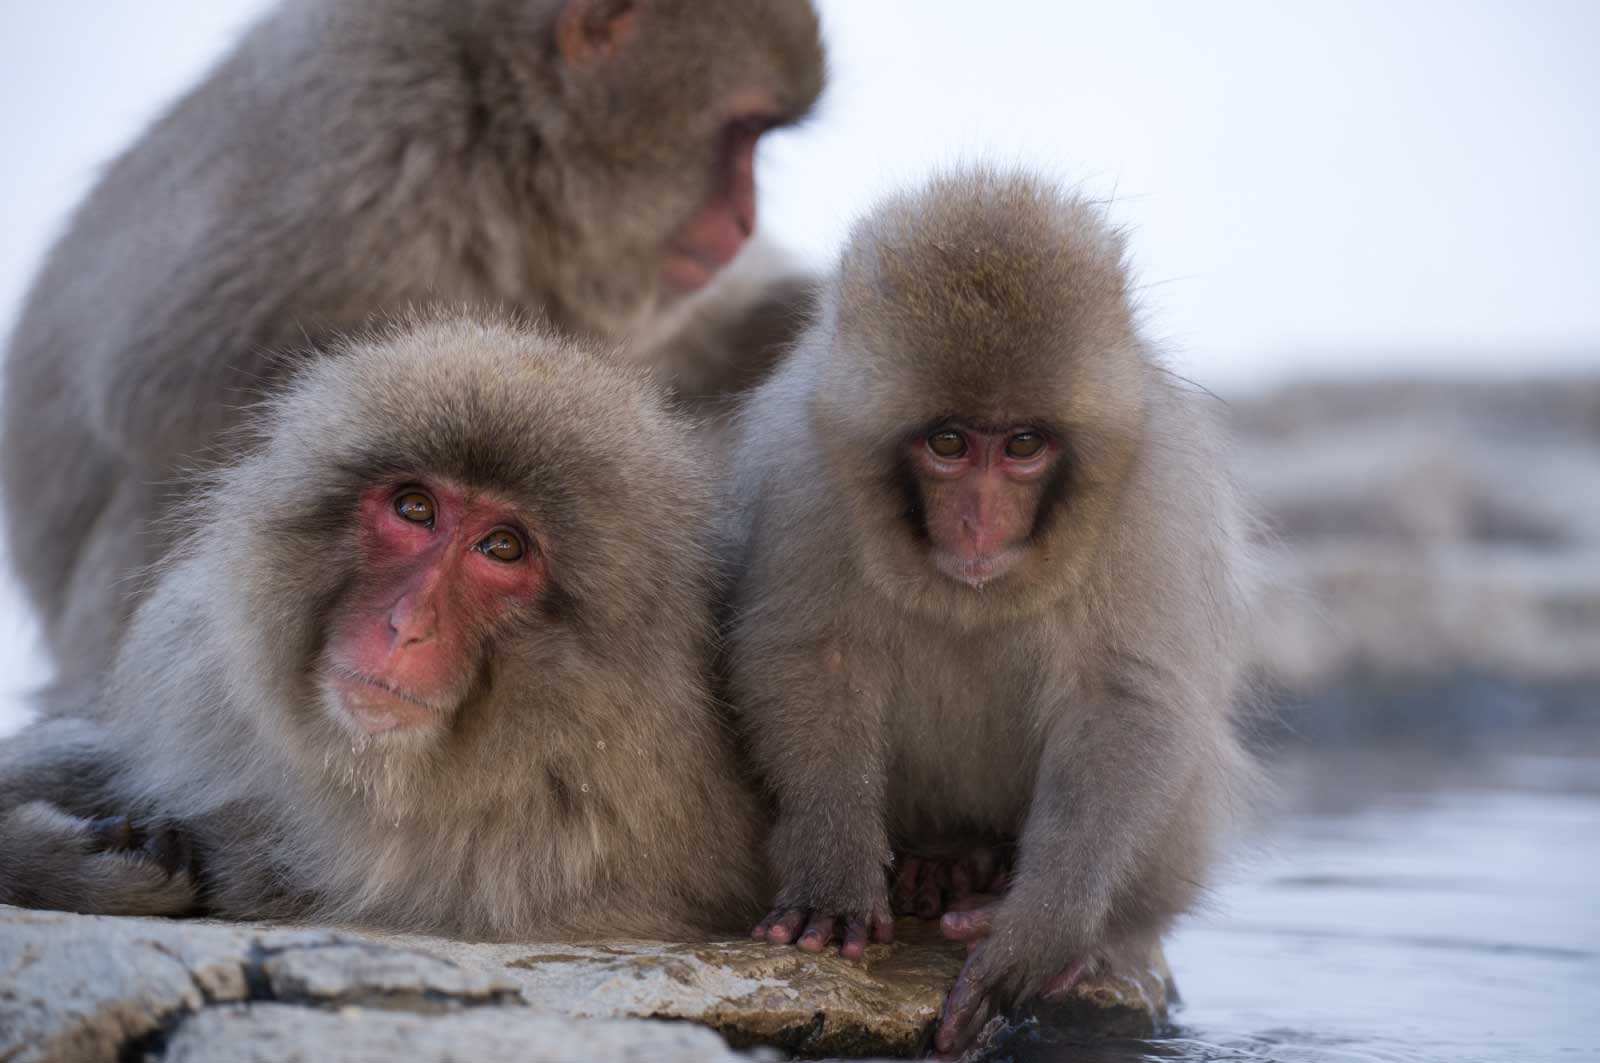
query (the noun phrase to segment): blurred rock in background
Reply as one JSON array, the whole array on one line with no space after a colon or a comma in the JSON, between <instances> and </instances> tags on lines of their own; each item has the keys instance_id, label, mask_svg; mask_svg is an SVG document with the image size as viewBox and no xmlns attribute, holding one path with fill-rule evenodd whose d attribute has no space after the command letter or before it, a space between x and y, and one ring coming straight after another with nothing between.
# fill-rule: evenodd
<instances>
[{"instance_id":1,"label":"blurred rock in background","mask_svg":"<svg viewBox=\"0 0 1600 1063\"><path fill-rule=\"evenodd\" d=\"M1297 384L1262 396L1229 402L1239 479L1264 518L1268 541L1257 627L1258 662L1271 687L1283 694L1290 730L1314 737L1387 738L1575 722L1590 714L1600 677L1600 379L1529 381L1376 380Z\"/></svg>"}]
</instances>

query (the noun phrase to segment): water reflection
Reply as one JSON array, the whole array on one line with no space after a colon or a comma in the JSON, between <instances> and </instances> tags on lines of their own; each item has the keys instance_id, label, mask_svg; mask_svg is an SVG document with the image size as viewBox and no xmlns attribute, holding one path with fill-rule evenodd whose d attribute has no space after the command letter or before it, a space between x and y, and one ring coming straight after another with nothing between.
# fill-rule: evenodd
<instances>
[{"instance_id":1,"label":"water reflection","mask_svg":"<svg viewBox=\"0 0 1600 1063\"><path fill-rule=\"evenodd\" d=\"M1012 1030L985 1055L992 1060L1036 1061L1237 1060L1287 1063L1550 1060L1600 1058L1594 1035L1600 1004L1600 743L1547 736L1521 739L1502 753L1469 752L1445 742L1426 751L1348 748L1326 754L1294 753L1281 766L1291 806L1257 851L1219 889L1210 910L1191 919L1174 935L1167 953L1185 1000L1164 1038L1076 1043L1034 1023Z\"/></svg>"}]
</instances>

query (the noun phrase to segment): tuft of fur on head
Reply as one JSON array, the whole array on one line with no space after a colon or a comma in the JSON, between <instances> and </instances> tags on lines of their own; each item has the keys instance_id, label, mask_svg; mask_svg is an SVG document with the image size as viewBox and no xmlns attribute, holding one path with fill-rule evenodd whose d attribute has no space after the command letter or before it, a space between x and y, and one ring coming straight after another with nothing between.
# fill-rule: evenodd
<instances>
[{"instance_id":1,"label":"tuft of fur on head","mask_svg":"<svg viewBox=\"0 0 1600 1063\"><path fill-rule=\"evenodd\" d=\"M1115 496L1146 434L1155 362L1137 332L1123 236L1109 226L1098 207L1035 175L980 169L938 175L919 190L892 196L854 226L816 327L801 345L819 365L811 422L831 475L846 485L867 575L885 592L918 608L972 624L1023 615L1057 602L1083 570L1115 507ZM1022 564L981 590L959 585L935 572L906 512L915 504L900 455L908 441L954 416L997 428L1035 424L1061 441L1065 454L1038 532Z\"/></svg>"}]
</instances>

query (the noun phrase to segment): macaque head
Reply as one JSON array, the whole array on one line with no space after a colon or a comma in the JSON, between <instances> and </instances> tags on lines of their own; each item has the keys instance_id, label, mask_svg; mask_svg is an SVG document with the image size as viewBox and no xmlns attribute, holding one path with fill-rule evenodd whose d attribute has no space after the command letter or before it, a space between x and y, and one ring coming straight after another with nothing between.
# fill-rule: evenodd
<instances>
[{"instance_id":1,"label":"macaque head","mask_svg":"<svg viewBox=\"0 0 1600 1063\"><path fill-rule=\"evenodd\" d=\"M612 364L552 335L448 317L406 326L317 357L274 400L262 419L263 440L212 494L215 534L236 544L236 568L221 576L235 596L232 670L260 707L318 769L328 757L375 755L396 763L491 755L538 739L535 720L566 713L602 680L660 667L663 687L703 673L698 658L709 636L709 474L689 427L673 419L644 374ZM620 646L622 632L650 632L651 660L631 660ZM607 659L611 673L599 678L582 661Z\"/></svg>"},{"instance_id":2,"label":"macaque head","mask_svg":"<svg viewBox=\"0 0 1600 1063\"><path fill-rule=\"evenodd\" d=\"M814 338L827 346L816 426L834 476L849 485L857 538L869 572L887 592L944 614L970 618L1015 615L1059 598L1104 530L1100 515L1135 456L1143 429L1147 366L1136 337L1120 238L1092 207L1033 177L979 171L941 176L919 192L891 199L855 228Z\"/></svg>"},{"instance_id":3,"label":"macaque head","mask_svg":"<svg viewBox=\"0 0 1600 1063\"><path fill-rule=\"evenodd\" d=\"M554 250L572 266L570 300L581 311L590 310L599 329L637 303L672 298L700 289L732 260L755 230L757 214L755 152L765 132L797 122L810 111L822 89L824 70L817 16L809 0L562 0L553 26L558 98L565 119L550 153L566 172L554 194L564 198L572 221L567 245Z\"/></svg>"}]
</instances>

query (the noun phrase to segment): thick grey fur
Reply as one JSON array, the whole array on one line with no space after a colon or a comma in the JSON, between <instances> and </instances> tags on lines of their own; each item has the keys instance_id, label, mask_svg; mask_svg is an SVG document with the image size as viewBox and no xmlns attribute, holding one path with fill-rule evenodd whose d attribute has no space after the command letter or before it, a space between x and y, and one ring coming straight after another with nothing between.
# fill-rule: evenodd
<instances>
[{"instance_id":1,"label":"thick grey fur","mask_svg":"<svg viewBox=\"0 0 1600 1063\"><path fill-rule=\"evenodd\" d=\"M188 467L214 458L246 406L277 389L284 369L269 353L357 330L376 317L437 300L543 316L562 329L612 343L652 332L663 246L706 199L731 97L752 89L772 94L781 122L800 119L816 100L824 76L816 16L808 0L586 0L598 18L634 9L634 32L613 58L589 63L558 62L553 27L565 0L287 0L253 26L228 56L109 166L45 262L9 343L0 466L6 492L29 503L6 508L13 567L39 617L65 686L101 672L144 585L142 572L171 542L162 518L181 502Z\"/></svg>"},{"instance_id":2,"label":"thick grey fur","mask_svg":"<svg viewBox=\"0 0 1600 1063\"><path fill-rule=\"evenodd\" d=\"M739 505L731 538L745 544L730 611L730 688L779 816L768 848L781 882L776 905L871 918L888 912L884 873L893 852L970 839L1019 843L1018 864L988 940L972 955L971 973L996 999L1028 999L1070 965L1139 957L1197 899L1232 817L1245 807L1256 775L1237 733L1248 575L1247 527L1203 399L1165 373L1138 331L1122 241L1095 207L1034 176L980 170L948 174L886 202L855 227L836 275L824 286L817 322L743 410L733 452ZM944 417L991 425L1046 424L1061 434L1070 474L1018 567L979 589L943 576L930 561L898 455Z\"/></svg>"},{"instance_id":3,"label":"thick grey fur","mask_svg":"<svg viewBox=\"0 0 1600 1063\"><path fill-rule=\"evenodd\" d=\"M320 353L262 413L256 444L191 504L177 545L136 614L109 685L74 718L50 718L0 745L0 900L113 914L212 913L233 918L290 917L492 940L614 935L685 938L752 919L760 885L758 812L732 761L731 738L708 693L716 571L711 527L717 490L705 446L645 375L545 331L443 317ZM329 619L366 579L351 514L363 489L440 478L496 494L523 512L550 569L550 590L484 637L476 680L440 735L367 738L318 692ZM176 823L193 843L201 877L181 865L161 874L139 853L97 851L93 818L114 812L153 828Z\"/></svg>"}]
</instances>

